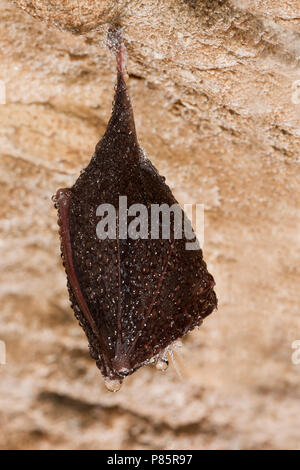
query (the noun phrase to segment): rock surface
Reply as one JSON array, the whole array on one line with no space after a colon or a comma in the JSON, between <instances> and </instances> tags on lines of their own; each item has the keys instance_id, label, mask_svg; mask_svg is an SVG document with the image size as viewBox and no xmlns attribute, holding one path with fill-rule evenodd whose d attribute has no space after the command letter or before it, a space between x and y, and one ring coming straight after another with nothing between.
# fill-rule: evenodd
<instances>
[{"instance_id":1,"label":"rock surface","mask_svg":"<svg viewBox=\"0 0 300 470\"><path fill-rule=\"evenodd\" d=\"M300 95L298 85L300 78L300 7L293 0L217 1L186 0L146 1L84 1L0 0L0 80L6 87L6 104L0 104L1 199L0 220L1 246L0 279L1 298L0 339L7 344L7 364L0 366L0 447L24 449L68 448L121 449L299 448L300 365L292 364L292 342L300 338L299 302L300 260L300 202L299 191ZM205 203L205 257L216 280L219 308L200 329L185 338L177 362L183 378L179 379L172 365L165 374L146 366L128 379L118 394L106 393L101 377L88 354L86 340L68 305L65 277L60 262L55 211L50 198L58 187L70 186L89 159L109 117L114 85L114 60L105 46L107 21L114 21L118 12L124 26L128 57L128 83L132 97L140 142L157 168L164 174L180 203Z\"/></svg>"}]
</instances>

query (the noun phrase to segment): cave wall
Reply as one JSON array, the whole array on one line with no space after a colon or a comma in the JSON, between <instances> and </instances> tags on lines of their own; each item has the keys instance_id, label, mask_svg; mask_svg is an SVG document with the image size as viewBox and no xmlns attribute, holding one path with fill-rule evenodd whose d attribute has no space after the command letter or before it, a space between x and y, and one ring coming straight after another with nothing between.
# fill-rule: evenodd
<instances>
[{"instance_id":1,"label":"cave wall","mask_svg":"<svg viewBox=\"0 0 300 470\"><path fill-rule=\"evenodd\" d=\"M0 0L0 79L6 88L6 104L0 104L0 178L1 182L0 229L0 339L6 343L6 365L0 365L0 448L93 448L97 449L184 448L299 448L298 426L300 366L291 363L292 342L300 337L299 303L300 257L299 173L300 111L297 83L300 78L300 5L289 0L221 1L182 0L84 1ZM56 216L50 197L58 187L70 186L90 158L109 118L115 80L114 59L105 45L108 22L122 21L128 55L128 84L132 97L138 135L142 146L174 192L180 203L205 203L205 258L215 279L220 308L183 341L183 346L176 356L181 378L172 366L162 375L149 365L128 378L118 394L106 393L102 379L88 353L86 340L69 307L65 277L60 260Z\"/></svg>"}]
</instances>

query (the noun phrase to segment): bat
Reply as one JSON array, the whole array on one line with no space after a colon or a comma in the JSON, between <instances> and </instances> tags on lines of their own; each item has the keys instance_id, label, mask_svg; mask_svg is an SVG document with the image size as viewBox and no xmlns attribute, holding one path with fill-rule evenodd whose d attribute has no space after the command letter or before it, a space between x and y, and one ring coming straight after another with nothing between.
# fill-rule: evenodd
<instances>
[{"instance_id":1,"label":"bat","mask_svg":"<svg viewBox=\"0 0 300 470\"><path fill-rule=\"evenodd\" d=\"M167 363L164 352L176 339L180 338L197 326L217 307L213 276L209 273L200 248L190 250L186 249L187 238L184 229L175 225L176 217L170 210L169 234L162 236L167 226L166 219L159 212L154 229L150 227L153 220L152 208L178 207L176 214L187 222L187 218L180 208L165 180L154 167L139 144L136 132L133 111L125 79L125 59L126 53L120 29L111 29L109 33L113 41L117 65L117 80L111 117L104 135L98 143L90 162L72 187L58 190L55 197L55 207L57 208L62 257L66 273L70 301L76 317L87 336L90 353L104 377L106 387L111 391L119 390L124 378L149 362L156 362L158 369L165 370ZM112 223L105 236L99 237L99 228L108 227L108 220ZM122 213L120 201L126 201L127 207ZM143 236L138 232L143 224ZM130 228L124 232L124 223ZM129 236L130 229L134 236Z\"/></svg>"}]
</instances>

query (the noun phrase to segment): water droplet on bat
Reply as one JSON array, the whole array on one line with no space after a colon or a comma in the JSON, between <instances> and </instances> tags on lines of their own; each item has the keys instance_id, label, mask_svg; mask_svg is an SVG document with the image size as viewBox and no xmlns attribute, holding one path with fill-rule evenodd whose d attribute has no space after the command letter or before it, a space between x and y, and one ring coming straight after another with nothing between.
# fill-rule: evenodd
<instances>
[{"instance_id":1,"label":"water droplet on bat","mask_svg":"<svg viewBox=\"0 0 300 470\"><path fill-rule=\"evenodd\" d=\"M159 358L156 363L156 369L160 371L166 371L169 365L169 361L165 358Z\"/></svg>"},{"instance_id":2,"label":"water droplet on bat","mask_svg":"<svg viewBox=\"0 0 300 470\"><path fill-rule=\"evenodd\" d=\"M116 392L119 391L122 385L122 382L118 380L105 378L104 381L106 387L108 391L112 392Z\"/></svg>"}]
</instances>

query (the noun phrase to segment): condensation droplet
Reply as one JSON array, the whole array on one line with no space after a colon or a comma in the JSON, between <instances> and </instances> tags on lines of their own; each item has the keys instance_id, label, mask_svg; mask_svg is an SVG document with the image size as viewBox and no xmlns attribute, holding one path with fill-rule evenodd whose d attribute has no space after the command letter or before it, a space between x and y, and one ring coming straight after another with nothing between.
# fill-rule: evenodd
<instances>
[{"instance_id":1,"label":"condensation droplet","mask_svg":"<svg viewBox=\"0 0 300 470\"><path fill-rule=\"evenodd\" d=\"M118 380L114 380L109 378L106 378L104 381L106 387L108 391L112 392L116 392L119 391L122 385L122 382Z\"/></svg>"},{"instance_id":2,"label":"condensation droplet","mask_svg":"<svg viewBox=\"0 0 300 470\"><path fill-rule=\"evenodd\" d=\"M156 369L160 371L164 371L167 370L169 363L169 361L165 358L159 358L156 363Z\"/></svg>"}]
</instances>

